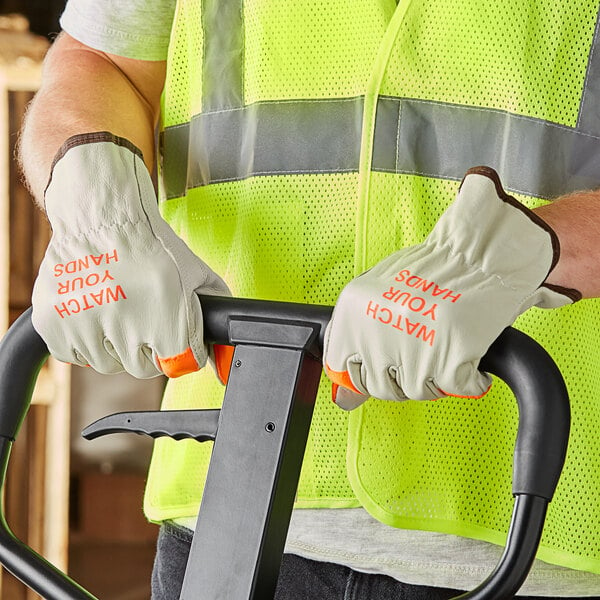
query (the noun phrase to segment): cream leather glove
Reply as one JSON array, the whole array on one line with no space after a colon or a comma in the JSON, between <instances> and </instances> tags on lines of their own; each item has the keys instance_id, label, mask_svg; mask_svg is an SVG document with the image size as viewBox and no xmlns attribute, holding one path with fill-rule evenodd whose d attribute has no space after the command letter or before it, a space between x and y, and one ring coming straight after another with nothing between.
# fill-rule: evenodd
<instances>
[{"instance_id":1,"label":"cream leather glove","mask_svg":"<svg viewBox=\"0 0 600 600\"><path fill-rule=\"evenodd\" d=\"M103 374L125 371L141 379L158 375L178 376L198 369L207 362L207 350L204 344L201 306L195 293L229 295L227 285L197 257L160 217L152 181L139 151L126 140L102 132L71 137L57 155L45 196L46 211L53 233L36 281L33 294L33 324L53 355L60 360L79 365L89 365Z\"/></svg>"},{"instance_id":2,"label":"cream leather glove","mask_svg":"<svg viewBox=\"0 0 600 600\"><path fill-rule=\"evenodd\" d=\"M392 400L416 399L422 400L448 396L478 397L488 392L492 378L477 370L480 360L500 333L529 307L559 307L581 298L576 290L555 287L543 283L558 260L559 246L557 236L537 215L506 194L495 171L486 167L478 167L466 173L455 202L446 210L424 243L394 253L348 284L339 296L325 337L324 360L326 371L333 382L336 403L346 409L356 408L369 396Z\"/></svg>"}]
</instances>

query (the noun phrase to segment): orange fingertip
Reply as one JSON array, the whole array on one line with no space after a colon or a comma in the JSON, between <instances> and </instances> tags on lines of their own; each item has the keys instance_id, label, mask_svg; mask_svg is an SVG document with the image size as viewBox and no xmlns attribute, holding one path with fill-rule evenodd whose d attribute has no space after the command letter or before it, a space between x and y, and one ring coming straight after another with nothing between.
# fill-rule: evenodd
<instances>
[{"instance_id":1,"label":"orange fingertip","mask_svg":"<svg viewBox=\"0 0 600 600\"><path fill-rule=\"evenodd\" d=\"M333 389L334 395L334 399L337 392L337 387L341 386L354 392L360 394L362 394L354 385L352 382L348 371L341 371L341 372L332 370L328 365L325 365L325 371L327 375L334 385Z\"/></svg>"},{"instance_id":2,"label":"orange fingertip","mask_svg":"<svg viewBox=\"0 0 600 600\"><path fill-rule=\"evenodd\" d=\"M475 396L461 395L448 393L443 390L440 388L438 388L443 395L447 397L459 398L464 399L480 399L484 397L490 390L492 386L492 384L490 384L486 390L481 395Z\"/></svg>"},{"instance_id":3,"label":"orange fingertip","mask_svg":"<svg viewBox=\"0 0 600 600\"><path fill-rule=\"evenodd\" d=\"M223 385L227 384L231 368L235 347L230 345L225 345L215 344L213 347L215 366L216 372L219 379Z\"/></svg>"},{"instance_id":4,"label":"orange fingertip","mask_svg":"<svg viewBox=\"0 0 600 600\"><path fill-rule=\"evenodd\" d=\"M174 378L197 371L199 370L199 366L190 347L188 347L185 351L175 356L166 358L157 358L157 360L159 367L167 377Z\"/></svg>"}]
</instances>

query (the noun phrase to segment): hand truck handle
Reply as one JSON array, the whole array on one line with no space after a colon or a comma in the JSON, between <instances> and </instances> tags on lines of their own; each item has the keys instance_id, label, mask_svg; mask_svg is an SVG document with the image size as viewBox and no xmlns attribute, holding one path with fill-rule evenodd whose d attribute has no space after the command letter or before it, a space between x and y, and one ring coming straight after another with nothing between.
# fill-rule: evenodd
<instances>
[{"instance_id":1,"label":"hand truck handle","mask_svg":"<svg viewBox=\"0 0 600 600\"><path fill-rule=\"evenodd\" d=\"M570 411L567 391L562 377L554 362L541 346L521 332L508 327L490 348L481 363L481 369L496 375L505 381L514 393L519 407L519 425L515 447L513 489L516 500L505 552L492 575L474 591L459 597L486 600L511 597L523 583L534 559L541 535L547 507L558 482L566 454L570 423ZM12 326L0 344L0 484L4 484L10 449L28 409L37 375L48 355L47 348L32 326L30 308ZM236 344L240 340L230 339L228 323L233 319L251 319L273 323L292 321L311 324L315 328L317 341L311 350L317 357L321 353L324 331L333 311L330 307L252 300L202 296L206 340L213 343ZM0 511L0 563L35 591L49 600L93 600L93 596L15 537L7 525L4 514Z\"/></svg>"}]
</instances>

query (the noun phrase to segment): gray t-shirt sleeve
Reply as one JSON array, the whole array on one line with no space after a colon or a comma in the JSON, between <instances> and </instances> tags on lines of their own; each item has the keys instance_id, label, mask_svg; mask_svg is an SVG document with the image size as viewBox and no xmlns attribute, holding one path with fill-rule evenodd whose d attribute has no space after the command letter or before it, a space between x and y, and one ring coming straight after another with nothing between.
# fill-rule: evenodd
<instances>
[{"instance_id":1,"label":"gray t-shirt sleeve","mask_svg":"<svg viewBox=\"0 0 600 600\"><path fill-rule=\"evenodd\" d=\"M125 57L144 60L166 60L176 0L69 0L60 20L62 29L79 41L95 49Z\"/></svg>"}]
</instances>

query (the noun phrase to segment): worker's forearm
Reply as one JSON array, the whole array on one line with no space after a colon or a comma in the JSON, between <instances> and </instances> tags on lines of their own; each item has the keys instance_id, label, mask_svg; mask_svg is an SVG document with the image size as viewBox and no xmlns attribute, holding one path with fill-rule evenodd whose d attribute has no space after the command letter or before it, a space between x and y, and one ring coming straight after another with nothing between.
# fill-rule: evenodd
<instances>
[{"instance_id":1,"label":"worker's forearm","mask_svg":"<svg viewBox=\"0 0 600 600\"><path fill-rule=\"evenodd\" d=\"M92 50L64 34L55 43L45 61L41 88L29 108L21 136L19 156L26 179L37 201L41 203L55 154L67 138L77 134L101 131L108 131L129 140L142 150L146 164L150 168L154 159L154 135L164 74L164 63L144 62L114 57Z\"/></svg>"},{"instance_id":2,"label":"worker's forearm","mask_svg":"<svg viewBox=\"0 0 600 600\"><path fill-rule=\"evenodd\" d=\"M584 298L600 297L600 191L585 191L563 197L549 204L539 208L535 212L554 229L558 236L561 250L559 262L547 279L548 283L576 289L581 292Z\"/></svg>"}]
</instances>

